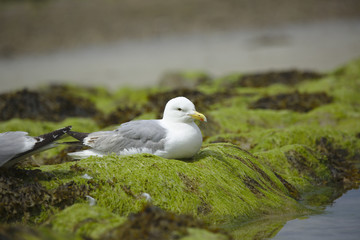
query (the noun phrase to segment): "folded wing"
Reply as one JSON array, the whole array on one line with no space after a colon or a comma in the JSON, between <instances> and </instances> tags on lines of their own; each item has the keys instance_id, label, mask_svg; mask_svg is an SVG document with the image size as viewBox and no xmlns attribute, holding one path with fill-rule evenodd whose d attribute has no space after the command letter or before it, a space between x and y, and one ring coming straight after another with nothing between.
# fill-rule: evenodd
<instances>
[{"instance_id":1,"label":"folded wing","mask_svg":"<svg viewBox=\"0 0 360 240\"><path fill-rule=\"evenodd\" d=\"M71 132L68 134L81 141L85 145L91 147L93 151L99 154L104 154L115 153L120 155L125 154L140 153L144 152L151 153L164 149L166 134L166 130L159 124L158 120L139 120L137 121L133 121L122 124L119 128L114 131L101 131L83 135L81 133ZM71 154L74 156L77 154Z\"/></svg>"}]
</instances>

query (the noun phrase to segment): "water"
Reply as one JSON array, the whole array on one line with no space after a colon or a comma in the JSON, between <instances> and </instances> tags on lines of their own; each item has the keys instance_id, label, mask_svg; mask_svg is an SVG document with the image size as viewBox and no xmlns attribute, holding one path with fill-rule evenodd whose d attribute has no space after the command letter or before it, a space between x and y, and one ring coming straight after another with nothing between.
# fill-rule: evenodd
<instances>
[{"instance_id":1,"label":"water","mask_svg":"<svg viewBox=\"0 0 360 240\"><path fill-rule=\"evenodd\" d=\"M245 29L212 33L197 33L180 36L170 36L120 42L103 46L86 47L79 49L65 50L48 54L23 56L12 59L0 59L0 92L26 87L35 87L52 82L59 83L69 82L82 85L101 85L112 89L127 85L136 87L151 86L157 84L161 75L170 70L203 70L215 76L221 76L234 72L264 71L269 70L296 68L323 71L329 71L349 61L360 56L360 19L355 20L322 22L310 24L287 25L270 28L249 30Z\"/></svg>"},{"instance_id":2,"label":"water","mask_svg":"<svg viewBox=\"0 0 360 240\"><path fill-rule=\"evenodd\" d=\"M351 240L356 240L360 239L360 189L359 189L349 191L340 198L335 201L333 205L327 207L324 213L319 215L313 215L306 219L297 219L289 221L284 226L273 239L278 240L288 239L295 240L309 239L334 240L342 239Z\"/></svg>"}]
</instances>

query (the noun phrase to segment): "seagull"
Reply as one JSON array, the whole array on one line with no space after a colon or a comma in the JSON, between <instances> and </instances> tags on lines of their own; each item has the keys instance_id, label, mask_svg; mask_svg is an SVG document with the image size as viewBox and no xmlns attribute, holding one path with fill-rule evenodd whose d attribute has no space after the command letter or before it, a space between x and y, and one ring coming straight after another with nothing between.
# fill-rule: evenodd
<instances>
[{"instance_id":1,"label":"seagull","mask_svg":"<svg viewBox=\"0 0 360 240\"><path fill-rule=\"evenodd\" d=\"M62 137L66 133L71 130L71 126L68 126L49 133L35 137L28 136L28 132L18 131L12 131L8 132L0 133L0 168L10 168L21 160L36 153L55 147L54 142Z\"/></svg>"},{"instance_id":2,"label":"seagull","mask_svg":"<svg viewBox=\"0 0 360 240\"><path fill-rule=\"evenodd\" d=\"M82 159L91 156L103 156L112 153L119 155L128 155L140 153L148 153L170 159L185 159L190 158L198 152L202 144L202 135L199 127L195 124L194 120L207 121L206 117L201 113L197 112L193 103L188 99L184 97L176 97L167 102L162 119L146 120L137 120L124 123L120 125L120 127L113 131L102 131L90 133L84 133L69 131L68 134L78 140L83 145L92 148L81 151L67 154L76 159Z\"/></svg>"}]
</instances>

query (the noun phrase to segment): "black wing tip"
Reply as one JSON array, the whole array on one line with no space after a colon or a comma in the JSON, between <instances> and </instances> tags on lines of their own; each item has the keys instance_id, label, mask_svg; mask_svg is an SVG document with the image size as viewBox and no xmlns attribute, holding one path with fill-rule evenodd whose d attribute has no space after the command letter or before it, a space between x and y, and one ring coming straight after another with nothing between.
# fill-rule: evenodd
<instances>
[{"instance_id":1,"label":"black wing tip","mask_svg":"<svg viewBox=\"0 0 360 240\"><path fill-rule=\"evenodd\" d=\"M62 137L68 132L71 130L72 126L69 126L56 130L33 138L37 141L31 149L27 151L20 153L16 155L6 163L0 166L4 168L8 168L12 166L22 159L26 157L41 151L43 151L47 149L52 147L51 144Z\"/></svg>"},{"instance_id":2,"label":"black wing tip","mask_svg":"<svg viewBox=\"0 0 360 240\"><path fill-rule=\"evenodd\" d=\"M68 127L61 128L50 133L53 133L60 136L56 137L59 138L63 135L66 134L71 130L72 126L66 126Z\"/></svg>"},{"instance_id":3,"label":"black wing tip","mask_svg":"<svg viewBox=\"0 0 360 240\"><path fill-rule=\"evenodd\" d=\"M58 131L62 131L64 135L65 134L68 133L72 128L72 126L67 126L65 127L64 127L54 131L54 132Z\"/></svg>"},{"instance_id":4,"label":"black wing tip","mask_svg":"<svg viewBox=\"0 0 360 240\"><path fill-rule=\"evenodd\" d=\"M71 130L72 126L66 126L68 127L61 128L57 130L53 131L49 133L44 134L34 138L39 139L43 138L45 139L47 143L57 140L63 136L63 135L68 133Z\"/></svg>"},{"instance_id":5,"label":"black wing tip","mask_svg":"<svg viewBox=\"0 0 360 240\"><path fill-rule=\"evenodd\" d=\"M90 133L85 133L72 131L68 131L67 134L76 139L80 141L84 141L82 140L87 137L89 134Z\"/></svg>"},{"instance_id":6,"label":"black wing tip","mask_svg":"<svg viewBox=\"0 0 360 240\"><path fill-rule=\"evenodd\" d=\"M67 126L63 128L62 128L58 130L63 130L67 132L71 130L72 128L71 124L70 126Z\"/></svg>"}]
</instances>

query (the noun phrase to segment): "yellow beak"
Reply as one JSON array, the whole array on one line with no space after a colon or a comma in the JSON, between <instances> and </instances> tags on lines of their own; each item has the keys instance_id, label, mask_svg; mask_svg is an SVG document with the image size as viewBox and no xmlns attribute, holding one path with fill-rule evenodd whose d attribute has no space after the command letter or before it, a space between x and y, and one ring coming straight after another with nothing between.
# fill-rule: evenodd
<instances>
[{"instance_id":1,"label":"yellow beak","mask_svg":"<svg viewBox=\"0 0 360 240\"><path fill-rule=\"evenodd\" d=\"M193 112L195 113L189 114L193 119L196 119L202 121L207 122L207 120L205 116L203 114L196 111Z\"/></svg>"}]
</instances>

